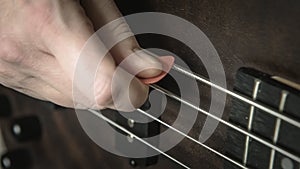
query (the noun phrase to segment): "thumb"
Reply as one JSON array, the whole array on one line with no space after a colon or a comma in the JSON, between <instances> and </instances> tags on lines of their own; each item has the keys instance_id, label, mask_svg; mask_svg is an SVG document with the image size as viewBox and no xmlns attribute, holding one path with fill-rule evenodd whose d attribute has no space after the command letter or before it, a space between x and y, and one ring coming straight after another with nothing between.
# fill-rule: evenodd
<instances>
[{"instance_id":1,"label":"thumb","mask_svg":"<svg viewBox=\"0 0 300 169\"><path fill-rule=\"evenodd\" d=\"M46 39L44 38L49 49L65 72L67 76L66 78L70 78L73 83L73 92L74 103L76 108L85 108L102 109L107 107L120 109L123 111L131 111L126 106L126 102L118 101L122 105L114 106L112 98L112 81L116 68L114 60L102 42L94 33L93 28L91 23L85 15L79 4L73 4L65 5L64 10L56 12L63 16L58 16L56 26L57 29L51 29ZM130 97L124 99L129 99L134 108L139 107L143 104L147 97L148 91L148 87L135 78L129 85L129 91L122 88L122 83L114 84L120 97L129 92ZM121 77L126 76L127 71L119 71L124 74ZM68 18L67 22L60 22L65 20L61 18Z\"/></svg>"},{"instance_id":2,"label":"thumb","mask_svg":"<svg viewBox=\"0 0 300 169\"><path fill-rule=\"evenodd\" d=\"M124 19L120 19L122 16L119 11L115 4L113 0L103 1L85 0L81 2L85 9L87 14L93 23L95 30L102 29L105 24L105 33L102 33L101 38L107 47L111 41L119 42L111 48L110 52L116 63L119 64L130 55L134 59L121 65L125 70L133 74L137 70L142 70L143 68L147 68L137 74L137 77L142 78L149 78L157 76L162 73L163 66L161 62L152 54L141 49L133 34ZM120 39L124 39L120 42L119 41Z\"/></svg>"}]
</instances>

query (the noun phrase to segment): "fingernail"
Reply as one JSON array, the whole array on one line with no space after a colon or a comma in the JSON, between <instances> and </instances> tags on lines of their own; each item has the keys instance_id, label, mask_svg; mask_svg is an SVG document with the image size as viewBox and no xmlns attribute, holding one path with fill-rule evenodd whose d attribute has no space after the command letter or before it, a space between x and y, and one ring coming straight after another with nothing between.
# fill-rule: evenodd
<instances>
[{"instance_id":1,"label":"fingernail","mask_svg":"<svg viewBox=\"0 0 300 169\"><path fill-rule=\"evenodd\" d=\"M159 56L147 50L143 49L135 49L133 50L135 54L139 56L141 58L147 63L154 64L152 65L150 66L152 67L154 66L155 68L162 69L162 63L158 60Z\"/></svg>"},{"instance_id":2,"label":"fingernail","mask_svg":"<svg viewBox=\"0 0 300 169\"><path fill-rule=\"evenodd\" d=\"M164 56L156 58L162 63L162 70L161 74L160 74L157 76L149 78L140 78L141 81L145 84L152 84L157 82L164 78L168 73L171 69L174 64L174 62L175 60L173 56Z\"/></svg>"}]
</instances>

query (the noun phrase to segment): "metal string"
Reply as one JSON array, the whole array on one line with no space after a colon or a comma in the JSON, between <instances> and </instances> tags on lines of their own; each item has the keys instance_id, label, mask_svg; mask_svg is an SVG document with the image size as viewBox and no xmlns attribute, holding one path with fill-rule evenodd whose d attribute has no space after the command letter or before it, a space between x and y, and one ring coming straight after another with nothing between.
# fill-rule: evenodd
<instances>
[{"instance_id":1,"label":"metal string","mask_svg":"<svg viewBox=\"0 0 300 169\"><path fill-rule=\"evenodd\" d=\"M119 129L127 134L133 138L141 142L147 146L149 146L149 147L163 155L176 163L181 166L187 169L189 169L191 168L176 159L173 157L162 151L156 147L149 143L143 139L134 134L126 129L115 122L106 117L100 113L94 110L90 109L88 109L88 111L107 122L113 126Z\"/></svg>"},{"instance_id":2,"label":"metal string","mask_svg":"<svg viewBox=\"0 0 300 169\"><path fill-rule=\"evenodd\" d=\"M161 150L154 146L144 140L126 129L115 122L102 115L102 114L94 110L91 109L87 110L91 112L91 113L107 122L113 126L117 128L134 138L148 146L153 149L157 151L161 154L173 161L181 166L185 168L190 169L189 167ZM234 164L244 169L249 169L238 162L210 147L200 142L175 128L160 120L151 115L140 109L137 109L139 112L155 120L161 124L162 124L187 138L200 145L204 147L209 150L225 159Z\"/></svg>"},{"instance_id":3,"label":"metal string","mask_svg":"<svg viewBox=\"0 0 300 169\"><path fill-rule=\"evenodd\" d=\"M222 123L227 126L232 128L248 136L273 149L300 163L300 158L297 156L271 143L248 132L243 129L236 126L196 106L195 106L187 101L183 100L174 94L165 89L161 88L160 86L154 85L149 85L154 89L178 101L183 103L188 106ZM297 127L300 127L300 122L283 115L275 111L270 108L264 106L249 99L244 96L238 94L213 83L206 79L177 65L173 65L172 69L204 83L211 86L232 96L264 111L291 124ZM239 167L244 169L248 169L247 167L234 160L229 157L206 145L186 134L173 127L151 115L140 109L136 109L141 113L153 119L167 127L173 130L194 142L202 146L212 152L232 163ZM107 118L100 113L94 110L88 110L98 117L102 119L121 130L144 144L157 151L161 154L170 159L181 166L189 169L189 167L184 164L156 147L147 142L143 139L137 136L118 124Z\"/></svg>"},{"instance_id":4,"label":"metal string","mask_svg":"<svg viewBox=\"0 0 300 169\"><path fill-rule=\"evenodd\" d=\"M210 147L204 144L190 136L177 129L162 121L155 117L140 109L138 109L136 110L143 114L151 118L167 127L178 133L194 142L202 146L212 152L227 160L232 163L240 167L240 168L247 169L249 169L238 162L225 155Z\"/></svg>"},{"instance_id":5,"label":"metal string","mask_svg":"<svg viewBox=\"0 0 300 169\"><path fill-rule=\"evenodd\" d=\"M269 114L270 114L291 124L299 128L300 128L300 122L299 122L284 115L276 111L262 105L245 97L220 86L211 82L203 77L199 75L184 69L181 66L174 64L175 65L171 68L174 70L181 73L186 75L192 78L194 78L206 84L230 95L249 104L266 112Z\"/></svg>"},{"instance_id":6,"label":"metal string","mask_svg":"<svg viewBox=\"0 0 300 169\"><path fill-rule=\"evenodd\" d=\"M281 148L276 146L269 142L249 132L226 121L194 105L187 101L183 100L182 99L171 92L165 89L164 89L157 85L150 85L150 87L166 95L171 98L183 103L188 106L220 122L227 126L240 132L248 136L273 149L294 160L298 162L300 162L300 157L289 152Z\"/></svg>"},{"instance_id":7,"label":"metal string","mask_svg":"<svg viewBox=\"0 0 300 169\"><path fill-rule=\"evenodd\" d=\"M300 162L300 158L278 147L277 147L270 143L244 130L220 118L215 116L204 110L200 108L195 106L187 101L183 100L174 94L165 89L161 88L160 86L154 85L150 85L152 88L174 99L187 105L188 106L197 110L208 116L209 116L234 129L252 138L285 155L298 162ZM160 120L140 109L137 109L139 112L153 119L167 127L173 130L194 142L200 145L216 154L241 168L245 169L249 169L247 167L234 160L227 156L208 146L202 143L182 132L175 128ZM123 127L112 121L96 111L92 110L88 110L91 112L95 115L104 120L128 134L139 141L152 148L173 161L181 166L185 168L189 168L184 164L171 156L160 150L156 147L147 142L141 138L135 135Z\"/></svg>"}]
</instances>

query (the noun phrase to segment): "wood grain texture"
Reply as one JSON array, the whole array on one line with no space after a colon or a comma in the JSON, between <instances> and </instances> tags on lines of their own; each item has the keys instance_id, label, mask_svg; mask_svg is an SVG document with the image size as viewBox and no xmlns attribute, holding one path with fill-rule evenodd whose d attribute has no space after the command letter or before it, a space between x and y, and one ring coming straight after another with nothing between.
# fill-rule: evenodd
<instances>
[{"instance_id":1,"label":"wood grain texture","mask_svg":"<svg viewBox=\"0 0 300 169\"><path fill-rule=\"evenodd\" d=\"M299 150L300 129L286 121L277 119L276 117L241 101L233 98L233 107L229 117L230 122L242 128L252 134L256 135L272 144L298 156L300 155ZM294 120L299 121L299 111L294 111L294 108L298 105L285 104L288 100L300 98L300 92L292 88L273 79L272 76L249 68L240 68L236 76L234 90L240 94L245 96L251 98L255 95L254 99L260 104L268 107ZM252 168L268 168L270 164L270 157L272 149L258 141L249 137L248 142L245 136L228 129L228 141L226 145L226 151L229 156L236 158L243 162L244 153L247 155L246 165ZM300 165L297 162L275 151L274 159L278 161L272 163L274 169L280 169L279 161L283 160L283 158L288 159L295 168ZM291 109L293 112L286 111ZM252 113L252 118L250 117L250 113ZM257 90L253 89L257 86ZM289 106L293 106L292 110ZM225 167L230 169L232 167ZM284 94L287 97L283 97ZM291 94L294 97L290 97Z\"/></svg>"},{"instance_id":2,"label":"wood grain texture","mask_svg":"<svg viewBox=\"0 0 300 169\"><path fill-rule=\"evenodd\" d=\"M241 67L252 67L267 73L277 75L291 80L300 83L300 45L300 1L296 0L279 1L259 0L250 1L242 0L196 0L148 0L140 1L136 0L126 1L116 0L123 14L127 14L146 11L155 11L169 13L184 18L199 27L208 37L218 51L226 73L228 89L232 90L236 72ZM1 93L8 96L13 106L13 117L33 114L38 115L43 125L43 138L39 141L20 144L13 139L7 128L11 119L1 119L0 124L9 149L24 147L30 149L34 156L35 165L34 169L95 169L101 168L108 169L112 168L129 169L128 159L111 154L96 146L87 136L80 127L73 110L67 109L55 109L49 104L32 99L12 91L1 88ZM220 157L200 146L184 138L183 141L167 153L193 168L209 169L214 168L223 168L224 162ZM142 35L137 37L143 48L154 47L168 50L180 56L191 68L196 73L207 76L207 72L202 64L191 50L179 42L167 37L154 35ZM220 124L211 138L204 143L224 153L227 127ZM179 103L171 99L162 120L170 124L176 120ZM201 108L208 110L210 103L210 87L199 83L199 88L201 92ZM189 135L197 139L207 116L199 113L197 120ZM181 167L160 155L158 164L148 169L168 168L176 169ZM162 86L176 92L176 86L167 77L161 84ZM227 120L231 109L231 99L229 96L223 118ZM170 25L159 25L159 26L171 29Z\"/></svg>"}]
</instances>

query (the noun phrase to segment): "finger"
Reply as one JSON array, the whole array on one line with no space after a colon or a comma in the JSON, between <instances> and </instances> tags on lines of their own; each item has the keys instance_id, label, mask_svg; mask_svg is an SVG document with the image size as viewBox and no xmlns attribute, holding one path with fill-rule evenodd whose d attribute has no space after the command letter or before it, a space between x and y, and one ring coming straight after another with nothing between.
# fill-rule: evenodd
<instances>
[{"instance_id":1,"label":"finger","mask_svg":"<svg viewBox=\"0 0 300 169\"><path fill-rule=\"evenodd\" d=\"M114 2L115 1L110 0L104 1L84 0L82 3L88 16L92 21L94 25L94 29L97 30L107 23L110 23L108 27L106 24L108 30L105 34L105 43L107 46L108 41L118 41L122 39L126 38L112 47L110 51L113 57L117 64L120 64L124 59L130 55L134 54L135 58L130 65L124 64L122 65L124 69L131 73L133 73L132 69L136 69L149 68L145 70L138 73L137 76L141 78L148 78L157 76L161 73L162 65L156 58L153 54L146 52L140 48L135 38L131 32L126 22L122 19L118 19L122 16L119 11Z\"/></svg>"},{"instance_id":2,"label":"finger","mask_svg":"<svg viewBox=\"0 0 300 169\"><path fill-rule=\"evenodd\" d=\"M49 32L51 39L46 39L49 48L57 60L62 69L71 80L76 91L75 98L78 98L73 101L77 104L81 104L80 107L93 108L98 108L113 107L111 85L112 87L112 79L116 67L114 60L107 51L105 46L97 36L91 36L94 34L93 27L78 4L78 2L63 6L66 7L57 12L63 15L73 14L69 16L58 16L60 21L62 17L68 18L68 22L58 22L64 26L58 25L57 28L57 32ZM144 101L147 96L148 87L137 80L133 80L130 86L130 93L131 97L129 99L134 107L138 107L142 105L141 101ZM126 92L122 87L122 83L117 84L117 87L123 89L119 91L120 95ZM81 50L84 45L84 50Z\"/></svg>"}]
</instances>

